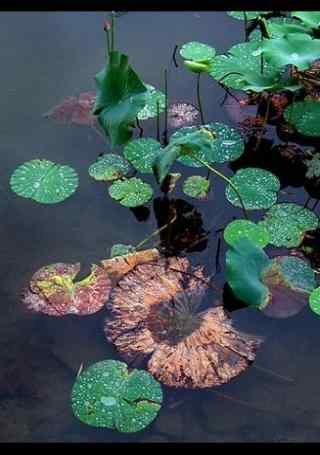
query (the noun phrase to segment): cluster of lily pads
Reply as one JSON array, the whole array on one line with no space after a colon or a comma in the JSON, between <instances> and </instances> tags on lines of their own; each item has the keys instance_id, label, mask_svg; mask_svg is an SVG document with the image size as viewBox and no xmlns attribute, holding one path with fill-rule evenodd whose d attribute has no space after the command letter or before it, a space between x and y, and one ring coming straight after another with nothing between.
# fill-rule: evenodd
<instances>
[{"instance_id":1,"label":"cluster of lily pads","mask_svg":"<svg viewBox=\"0 0 320 455\"><path fill-rule=\"evenodd\" d=\"M114 14L110 26L106 27L108 46L106 66L96 75L97 93L68 100L68 106L78 106L73 123L97 125L109 141L111 147L89 167L88 172L93 179L107 184L110 197L126 208L141 207L153 198L154 187L136 174L153 175L164 194L173 191L181 174L174 171L174 166L181 165L194 169L196 174L183 180L182 190L188 197L205 200L217 177L226 183L225 196L229 203L242 210L243 217L229 223L224 230L224 239L229 248L226 254L226 280L237 299L271 317L288 317L297 314L308 302L315 313L320 315L320 292L314 271L306 259L292 255L292 249L300 247L307 231L315 231L319 226L319 219L312 210L291 202L277 202L281 186L279 178L268 170L257 167L242 167L230 177L223 172L221 165L236 161L246 154L246 139L237 129L221 123L204 121L200 92L200 75L208 75L226 89L245 92L251 99L265 102L267 106L264 125L267 121L273 94L284 94L289 101L280 116L280 121L292 129L292 133L311 138L320 137L320 93L317 89L320 79L320 12L298 12L284 13L243 11L227 13L233 18L244 22L247 41L232 46L225 54L217 55L213 46L195 41L183 44L179 49L185 67L197 75L197 92L201 123L183 127L160 139L159 130L156 137L134 137L135 128L141 129L140 122L154 118L159 126L160 114L168 115L167 93L163 93L141 79L128 62L128 57L114 49ZM83 423L129 432L141 430L156 417L162 402L162 387L153 376L170 386L175 381L158 373L154 364L149 372L140 370L129 371L125 362L106 360L93 365L79 375L72 391L72 406L75 414ZM58 263L36 273L23 299L28 308L54 316L66 314L90 314L99 310L108 299L112 287L110 279L100 267L94 266L90 276L76 284L72 281L79 270L79 265L68 266ZM16 194L40 203L58 203L71 196L78 187L78 176L72 168L36 158L20 166L12 174L9 185ZM111 299L114 305L115 321L107 328L121 351L128 355L128 350L140 349L130 340L117 333L127 321L119 320L119 314L130 314L129 327L136 329L141 304L137 298L137 311L133 317L122 296L114 292ZM305 162L307 179L320 179L320 154L313 152ZM135 258L136 246L117 244L111 250L111 260ZM214 378L216 386L227 381L243 370L254 357L251 351L255 342L247 340L250 347L240 360L242 367L230 377ZM223 327L225 316L209 310L206 323ZM269 246L289 249L288 255L269 257L264 249ZM249 212L264 209L262 217L256 222L249 220ZM184 303L180 307L179 316L189 314ZM60 106L51 115L66 114ZM154 340L151 348L147 346L142 354L153 352ZM200 382L194 381L191 386L186 379L184 386L195 387ZM202 168L210 172L206 177L200 174ZM120 290L131 288L124 282ZM139 271L148 275L148 268Z\"/></svg>"}]
</instances>

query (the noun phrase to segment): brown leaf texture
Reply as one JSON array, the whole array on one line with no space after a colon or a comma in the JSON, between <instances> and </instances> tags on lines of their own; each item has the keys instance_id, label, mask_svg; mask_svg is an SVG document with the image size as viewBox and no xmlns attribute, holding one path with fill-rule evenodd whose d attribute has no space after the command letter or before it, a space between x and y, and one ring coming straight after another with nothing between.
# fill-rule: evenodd
<instances>
[{"instance_id":1,"label":"brown leaf texture","mask_svg":"<svg viewBox=\"0 0 320 455\"><path fill-rule=\"evenodd\" d=\"M232 327L231 320L221 306L201 311L198 310L208 282L201 267L191 268L189 261L185 258L160 259L157 263L139 265L121 279L112 292L107 306L111 315L105 322L105 333L108 340L114 343L120 354L128 361L150 357L147 368L157 379L169 386L193 389L213 387L226 383L246 369L255 358L255 353L262 340L257 337L241 333Z\"/></svg>"}]
</instances>

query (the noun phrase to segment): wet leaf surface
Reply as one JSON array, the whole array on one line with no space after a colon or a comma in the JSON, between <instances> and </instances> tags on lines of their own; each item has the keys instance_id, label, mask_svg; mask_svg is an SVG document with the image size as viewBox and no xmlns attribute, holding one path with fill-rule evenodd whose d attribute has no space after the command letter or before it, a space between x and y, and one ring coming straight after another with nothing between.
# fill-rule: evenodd
<instances>
[{"instance_id":1,"label":"wet leaf surface","mask_svg":"<svg viewBox=\"0 0 320 455\"><path fill-rule=\"evenodd\" d=\"M269 242L270 237L268 231L263 226L259 225L247 220L238 219L228 224L224 231L224 240L231 246L235 245L239 239L243 238L247 238L257 245L263 248L267 246Z\"/></svg>"},{"instance_id":2,"label":"wet leaf surface","mask_svg":"<svg viewBox=\"0 0 320 455\"><path fill-rule=\"evenodd\" d=\"M210 186L210 182L205 178L200 176L191 176L186 179L183 185L183 192L187 195L193 198L200 199L204 199L207 197L209 190Z\"/></svg>"},{"instance_id":3,"label":"wet leaf surface","mask_svg":"<svg viewBox=\"0 0 320 455\"><path fill-rule=\"evenodd\" d=\"M109 193L111 197L117 201L122 205L126 207L137 207L141 206L147 202L152 198L153 193L153 189L149 184L144 182L140 179L135 177L123 181L119 180L114 182L109 188Z\"/></svg>"},{"instance_id":4,"label":"wet leaf surface","mask_svg":"<svg viewBox=\"0 0 320 455\"><path fill-rule=\"evenodd\" d=\"M116 180L127 175L130 170L130 166L121 156L114 154L109 153L98 157L97 161L90 166L88 170L90 176L98 181L109 181Z\"/></svg>"},{"instance_id":5,"label":"wet leaf surface","mask_svg":"<svg viewBox=\"0 0 320 455\"><path fill-rule=\"evenodd\" d=\"M298 132L306 136L313 137L320 137L320 125L319 121L320 115L320 101L305 100L293 103L286 108L284 115L285 119L292 125L295 127Z\"/></svg>"},{"instance_id":6,"label":"wet leaf surface","mask_svg":"<svg viewBox=\"0 0 320 455\"><path fill-rule=\"evenodd\" d=\"M138 112L137 116L139 120L145 120L156 117L158 113L158 109L157 104L159 107L159 114L165 110L165 95L150 84L145 84L146 88L147 88L147 92L145 92L145 105L142 110Z\"/></svg>"},{"instance_id":7,"label":"wet leaf surface","mask_svg":"<svg viewBox=\"0 0 320 455\"><path fill-rule=\"evenodd\" d=\"M151 138L141 138L130 141L124 148L123 153L127 160L133 165L135 169L142 173L146 173L153 174L153 167L155 159L157 158L162 151L161 144L157 141Z\"/></svg>"}]
</instances>

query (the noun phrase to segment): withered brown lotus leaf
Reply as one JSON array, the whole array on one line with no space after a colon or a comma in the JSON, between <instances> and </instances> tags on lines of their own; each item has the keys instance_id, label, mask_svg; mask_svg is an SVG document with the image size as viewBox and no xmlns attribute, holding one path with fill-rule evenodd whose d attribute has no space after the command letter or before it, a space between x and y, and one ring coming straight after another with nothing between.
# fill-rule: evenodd
<instances>
[{"instance_id":1,"label":"withered brown lotus leaf","mask_svg":"<svg viewBox=\"0 0 320 455\"><path fill-rule=\"evenodd\" d=\"M261 342L260 338L241 333L232 327L231 321L221 306L203 311L199 310L201 299L207 287L207 280L201 267L191 268L189 261L185 258L172 257L167 259L160 259L157 263L140 265L124 276L113 290L107 305L111 315L105 322L105 333L108 340L114 343L120 354L129 362L151 356L148 362L148 369L157 379L169 386L194 389L216 386L226 383L246 369L254 359L256 350Z\"/></svg>"},{"instance_id":2,"label":"withered brown lotus leaf","mask_svg":"<svg viewBox=\"0 0 320 455\"><path fill-rule=\"evenodd\" d=\"M92 126L96 122L96 118L91 112L95 102L95 92L82 92L78 97L70 96L64 99L61 103L54 107L48 112L44 116L52 119L61 124L70 124L85 125Z\"/></svg>"},{"instance_id":3,"label":"withered brown lotus leaf","mask_svg":"<svg viewBox=\"0 0 320 455\"><path fill-rule=\"evenodd\" d=\"M63 316L67 314L74 314L83 315L92 314L100 310L109 296L111 289L111 282L105 270L101 267L93 265L90 274L81 281L73 282L80 269L80 263L72 264L57 263L43 267L34 274L32 278L29 287L23 292L23 302L29 310L44 313L53 316Z\"/></svg>"}]
</instances>

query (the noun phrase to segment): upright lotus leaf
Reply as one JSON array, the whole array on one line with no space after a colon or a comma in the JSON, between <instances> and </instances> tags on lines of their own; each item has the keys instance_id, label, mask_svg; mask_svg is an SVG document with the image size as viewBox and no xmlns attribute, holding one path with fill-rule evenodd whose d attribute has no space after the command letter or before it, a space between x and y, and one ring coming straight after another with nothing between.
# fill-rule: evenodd
<instances>
[{"instance_id":1,"label":"upright lotus leaf","mask_svg":"<svg viewBox=\"0 0 320 455\"><path fill-rule=\"evenodd\" d=\"M139 112L137 116L139 120L146 120L152 118L157 117L158 112L160 113L164 111L166 105L165 94L160 91L155 89L152 85L148 84L144 84L147 89L145 96L145 105L143 109ZM157 106L159 106L159 112Z\"/></svg>"},{"instance_id":2,"label":"upright lotus leaf","mask_svg":"<svg viewBox=\"0 0 320 455\"><path fill-rule=\"evenodd\" d=\"M268 31L272 38L280 38L290 33L312 33L312 31L298 20L291 17L277 17L268 20L267 24L268 28ZM260 29L255 29L250 35L249 40L261 40L262 35Z\"/></svg>"},{"instance_id":3,"label":"upright lotus leaf","mask_svg":"<svg viewBox=\"0 0 320 455\"><path fill-rule=\"evenodd\" d=\"M139 359L148 359L148 369L157 379L169 386L193 389L217 386L228 382L247 368L254 359L256 351L261 342L260 338L238 332L232 325L231 321L221 306L217 308L210 308L204 311L200 310L202 298L207 288L208 278L204 275L201 267L192 268L186 258L169 257L156 262L140 265L124 276L115 289L107 306L110 315L105 322L105 333L108 340L114 343L120 354L129 362Z\"/></svg>"},{"instance_id":4,"label":"upright lotus leaf","mask_svg":"<svg viewBox=\"0 0 320 455\"><path fill-rule=\"evenodd\" d=\"M126 207L137 207L142 205L149 201L152 197L153 193L152 187L147 183L138 178L131 178L123 181L119 180L115 181L109 188L109 193L112 198L116 200L122 205Z\"/></svg>"},{"instance_id":5,"label":"upright lotus leaf","mask_svg":"<svg viewBox=\"0 0 320 455\"><path fill-rule=\"evenodd\" d=\"M108 153L98 157L97 161L90 166L88 172L91 177L98 181L109 181L116 180L125 176L129 173L130 169L130 165L120 156L115 154Z\"/></svg>"},{"instance_id":6,"label":"upright lotus leaf","mask_svg":"<svg viewBox=\"0 0 320 455\"><path fill-rule=\"evenodd\" d=\"M169 106L168 111L168 124L174 128L178 128L192 124L194 124L199 115L199 111L196 107L189 103L176 103Z\"/></svg>"},{"instance_id":7,"label":"upright lotus leaf","mask_svg":"<svg viewBox=\"0 0 320 455\"><path fill-rule=\"evenodd\" d=\"M304 162L307 167L307 171L306 176L308 179L319 178L320 176L320 153L315 153L312 157L312 159L308 159L304 161Z\"/></svg>"},{"instance_id":8,"label":"upright lotus leaf","mask_svg":"<svg viewBox=\"0 0 320 455\"><path fill-rule=\"evenodd\" d=\"M106 360L95 363L81 373L73 386L71 397L73 413L80 421L91 426L113 429L125 433L131 433L140 431L149 425L156 417L161 407L163 396L161 386L147 371L134 369L130 373L125 363L113 360Z\"/></svg>"},{"instance_id":9,"label":"upright lotus leaf","mask_svg":"<svg viewBox=\"0 0 320 455\"><path fill-rule=\"evenodd\" d=\"M161 144L157 141L151 138L141 138L130 141L125 147L123 151L124 155L129 162L135 167L135 169L142 173L153 173L153 167L155 160L160 154L162 151Z\"/></svg>"},{"instance_id":10,"label":"upright lotus leaf","mask_svg":"<svg viewBox=\"0 0 320 455\"><path fill-rule=\"evenodd\" d=\"M252 241L247 238L241 238L233 244L226 254L226 277L229 285L238 299L253 307L260 308L266 305L269 297L268 288L263 284L262 280L263 272L270 266L271 261L264 251Z\"/></svg>"},{"instance_id":11,"label":"upright lotus leaf","mask_svg":"<svg viewBox=\"0 0 320 455\"><path fill-rule=\"evenodd\" d=\"M294 11L291 15L299 19L307 26L311 28L316 29L320 27L320 12L314 11Z\"/></svg>"},{"instance_id":12,"label":"upright lotus leaf","mask_svg":"<svg viewBox=\"0 0 320 455\"><path fill-rule=\"evenodd\" d=\"M318 315L320 315L320 287L317 287L317 288L313 290L309 297L309 304L312 311Z\"/></svg>"},{"instance_id":13,"label":"upright lotus leaf","mask_svg":"<svg viewBox=\"0 0 320 455\"><path fill-rule=\"evenodd\" d=\"M251 221L242 219L238 219L228 224L224 231L224 239L228 245L233 246L242 238L247 238L256 245L262 248L266 247L269 243L270 237L269 233L266 228Z\"/></svg>"},{"instance_id":14,"label":"upright lotus leaf","mask_svg":"<svg viewBox=\"0 0 320 455\"><path fill-rule=\"evenodd\" d=\"M305 100L303 101L295 102L289 105L284 112L284 116L287 122L294 126L297 131L305 136L316 137L320 137L320 102L315 100Z\"/></svg>"},{"instance_id":15,"label":"upright lotus leaf","mask_svg":"<svg viewBox=\"0 0 320 455\"><path fill-rule=\"evenodd\" d=\"M125 256L129 254L133 253L136 251L134 246L130 245L120 244L116 244L112 246L111 250L110 257L113 258L120 256Z\"/></svg>"},{"instance_id":16,"label":"upright lotus leaf","mask_svg":"<svg viewBox=\"0 0 320 455\"><path fill-rule=\"evenodd\" d=\"M266 306L262 309L263 313L270 317L279 318L287 318L297 314L307 305L309 295L316 286L315 275L311 267L304 261L298 257L288 256L281 256L273 259L269 268L264 271L262 280L269 290L269 298Z\"/></svg>"},{"instance_id":17,"label":"upright lotus leaf","mask_svg":"<svg viewBox=\"0 0 320 455\"><path fill-rule=\"evenodd\" d=\"M297 247L301 244L305 232L309 230L313 230L317 228L319 223L318 218L312 211L297 204L291 203L281 203L273 206L266 214L263 221L258 224L264 227L268 230L270 237L270 243L277 247L285 247L290 248Z\"/></svg>"},{"instance_id":18,"label":"upright lotus leaf","mask_svg":"<svg viewBox=\"0 0 320 455\"><path fill-rule=\"evenodd\" d=\"M66 98L59 104L51 109L51 110L44 114L44 118L45 117L51 118L57 122L63 124L69 124L86 125L90 126L94 125L96 119L94 115L92 115L92 109L94 105L96 96L95 92L82 92L79 97L71 96Z\"/></svg>"},{"instance_id":19,"label":"upright lotus leaf","mask_svg":"<svg viewBox=\"0 0 320 455\"><path fill-rule=\"evenodd\" d=\"M245 208L249 210L267 209L277 202L277 195L280 189L280 183L278 178L270 172L259 168L244 168L237 171L235 175L231 179L232 183L236 186L242 198ZM226 196L230 203L237 207L241 207L241 203L237 194L229 184L226 189Z\"/></svg>"},{"instance_id":20,"label":"upright lotus leaf","mask_svg":"<svg viewBox=\"0 0 320 455\"><path fill-rule=\"evenodd\" d=\"M183 192L187 195L194 198L199 199L205 199L207 196L209 191L210 185L210 181L205 178L201 176L191 176L186 179L183 185Z\"/></svg>"},{"instance_id":21,"label":"upright lotus leaf","mask_svg":"<svg viewBox=\"0 0 320 455\"><path fill-rule=\"evenodd\" d=\"M272 12L270 11L231 11L227 12L227 14L232 17L239 20L245 20L245 14L247 19L248 20L253 20L261 16L267 15Z\"/></svg>"},{"instance_id":22,"label":"upright lotus leaf","mask_svg":"<svg viewBox=\"0 0 320 455\"><path fill-rule=\"evenodd\" d=\"M180 50L180 55L183 57L185 66L193 72L197 73L206 72L210 71L211 64L216 52L214 48L210 46L203 43L197 42L188 42L183 45Z\"/></svg>"},{"instance_id":23,"label":"upright lotus leaf","mask_svg":"<svg viewBox=\"0 0 320 455\"><path fill-rule=\"evenodd\" d=\"M221 82L228 87L239 90L251 90L256 92L260 92L266 90L271 89L280 82L281 74L278 68L267 62L264 63L263 73L261 73L261 58L257 54L258 49L260 49L263 41L254 41L238 44L230 48L226 55L219 55L214 58L211 69L209 74L215 79Z\"/></svg>"},{"instance_id":24,"label":"upright lotus leaf","mask_svg":"<svg viewBox=\"0 0 320 455\"><path fill-rule=\"evenodd\" d=\"M78 186L78 176L74 169L66 165L56 164L48 160L36 159L27 162L19 166L13 173L10 179L11 190L20 196L31 199L39 203L50 204L61 202L71 196L76 190Z\"/></svg>"},{"instance_id":25,"label":"upright lotus leaf","mask_svg":"<svg viewBox=\"0 0 320 455\"><path fill-rule=\"evenodd\" d=\"M110 138L112 146L125 144L132 136L132 128L139 112L145 107L146 101L146 93L147 89L141 80L128 63L128 56L114 51L109 54L109 64L101 72L96 75L97 89L98 87L96 102L94 107L93 114L98 116L99 122L106 133Z\"/></svg>"},{"instance_id":26,"label":"upright lotus leaf","mask_svg":"<svg viewBox=\"0 0 320 455\"><path fill-rule=\"evenodd\" d=\"M300 70L307 70L312 63L319 58L320 39L313 39L310 35L303 33L291 33L280 38L263 40L259 50L257 50L257 55L263 54L267 62L278 67L283 67L287 65L293 65Z\"/></svg>"},{"instance_id":27,"label":"upright lotus leaf","mask_svg":"<svg viewBox=\"0 0 320 455\"><path fill-rule=\"evenodd\" d=\"M53 316L63 316L69 314L86 315L95 313L101 309L108 298L111 290L111 282L104 268L93 265L89 276L78 282L73 282L80 269L80 264L71 264L57 263L43 267L34 274L32 278L29 287L23 292L23 303L31 311L43 313Z\"/></svg>"}]
</instances>

